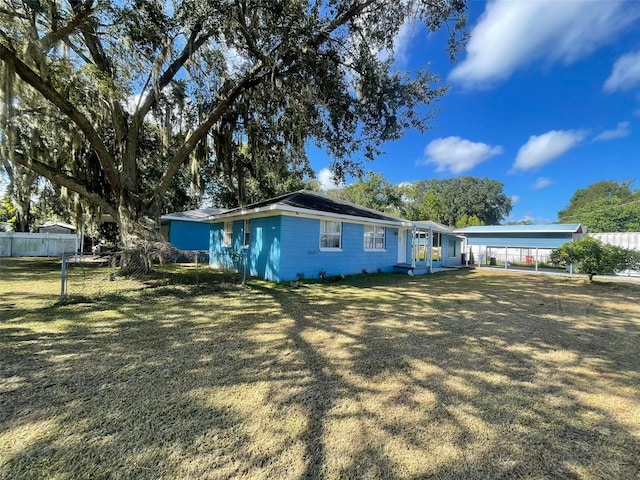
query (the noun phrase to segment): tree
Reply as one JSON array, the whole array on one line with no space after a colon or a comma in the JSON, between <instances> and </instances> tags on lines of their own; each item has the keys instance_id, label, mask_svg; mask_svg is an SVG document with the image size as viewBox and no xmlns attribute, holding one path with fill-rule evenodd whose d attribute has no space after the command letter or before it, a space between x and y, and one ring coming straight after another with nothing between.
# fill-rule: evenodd
<instances>
[{"instance_id":1,"label":"tree","mask_svg":"<svg viewBox=\"0 0 640 480\"><path fill-rule=\"evenodd\" d=\"M588 236L578 240L566 243L551 253L550 261L553 265L564 268L571 264L577 264L579 271L587 274L591 282L594 275L612 274L616 272L631 269L637 269L640 265L640 252L626 249L621 247L604 244L598 240Z\"/></svg>"},{"instance_id":2,"label":"tree","mask_svg":"<svg viewBox=\"0 0 640 480\"><path fill-rule=\"evenodd\" d=\"M154 224L165 197L177 175L185 169L198 174L206 165L234 179L241 198L244 180L260 167L274 172L306 161L303 145L312 137L334 157L332 168L338 177L361 171L357 151L372 159L384 142L399 138L407 128L425 129L431 114L422 107L445 93L447 88L434 85L438 78L425 70L413 75L392 70L393 57L380 52L392 52L397 34L405 21L421 21L433 33L446 24L450 35L449 50L454 57L464 37L466 0L408 0L399 2L335 0L323 2L266 2L247 0L179 0L169 3L153 0L112 1L104 0L43 0L26 2L9 0L0 9L0 53L3 108L0 120L6 157L76 194L93 207L114 216L120 228L122 244L130 254L125 264L142 271L150 269L149 246L160 238ZM162 148L155 152L154 175L149 175L141 140L150 124L165 126ZM16 135L43 138L43 131L47 140L65 149L40 149L36 155L24 155ZM29 118L28 129L19 129L14 119ZM165 100L173 93L184 109ZM246 153L238 148L246 141Z\"/></svg>"},{"instance_id":3,"label":"tree","mask_svg":"<svg viewBox=\"0 0 640 480\"><path fill-rule=\"evenodd\" d=\"M479 226L484 225L482 221L475 215L470 216L463 214L456 222L455 226L458 228L463 228L471 226Z\"/></svg>"},{"instance_id":4,"label":"tree","mask_svg":"<svg viewBox=\"0 0 640 480\"><path fill-rule=\"evenodd\" d=\"M0 199L0 222L15 223L16 218L15 213L15 208L11 202L8 196L4 196L6 197Z\"/></svg>"},{"instance_id":5,"label":"tree","mask_svg":"<svg viewBox=\"0 0 640 480\"><path fill-rule=\"evenodd\" d=\"M571 198L568 207L558 212L558 218L561 223L581 223L587 226L591 232L624 232L640 230L640 190L632 191L633 180L623 182L607 181L597 182L583 189L578 189Z\"/></svg>"},{"instance_id":6,"label":"tree","mask_svg":"<svg viewBox=\"0 0 640 480\"><path fill-rule=\"evenodd\" d=\"M481 225L496 225L511 212L512 207L510 198L503 191L503 184L497 181L486 178L465 176L441 180L437 179L423 180L410 185L404 188L404 195L407 206L406 217L413 220L422 220L427 219L449 225L456 225L461 221L481 222Z\"/></svg>"},{"instance_id":7,"label":"tree","mask_svg":"<svg viewBox=\"0 0 640 480\"><path fill-rule=\"evenodd\" d=\"M402 208L402 199L399 191L397 187L387 180L380 174L369 172L364 177L353 183L342 188L329 190L327 193L331 197L343 199L362 206L376 210L393 214L398 214Z\"/></svg>"}]
</instances>

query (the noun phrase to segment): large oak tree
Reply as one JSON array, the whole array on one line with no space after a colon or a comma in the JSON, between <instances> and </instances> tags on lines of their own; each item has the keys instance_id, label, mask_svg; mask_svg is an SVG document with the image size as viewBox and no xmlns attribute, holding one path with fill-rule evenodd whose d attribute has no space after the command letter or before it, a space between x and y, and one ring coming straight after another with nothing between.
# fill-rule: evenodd
<instances>
[{"instance_id":1,"label":"large oak tree","mask_svg":"<svg viewBox=\"0 0 640 480\"><path fill-rule=\"evenodd\" d=\"M428 70L411 75L392 69L394 41L404 22L422 22L430 32L448 28L450 53L455 54L464 36L466 0L335 0L308 2L289 0L177 0L170 2L151 0L4 0L0 9L0 71L3 100L0 122L3 152L12 164L25 167L80 196L84 201L113 216L120 227L122 245L130 252L129 265L149 269L148 248L159 238L153 223L176 176L186 169L199 174L204 165L227 176L241 191L244 178L263 172L306 168L305 143L311 137L323 145L334 160L333 168L338 177L360 170L356 151L371 159L385 141L399 138L407 128L425 128L432 112L422 107L447 91ZM162 146L152 152L141 143L151 125L164 127ZM150 175L149 155L155 154Z\"/></svg>"}]
</instances>

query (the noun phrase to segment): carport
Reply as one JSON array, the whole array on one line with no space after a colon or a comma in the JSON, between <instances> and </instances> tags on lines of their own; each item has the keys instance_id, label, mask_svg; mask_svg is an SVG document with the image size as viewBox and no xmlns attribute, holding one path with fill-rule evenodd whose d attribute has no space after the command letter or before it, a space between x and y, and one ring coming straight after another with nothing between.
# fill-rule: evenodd
<instances>
[{"instance_id":1,"label":"carport","mask_svg":"<svg viewBox=\"0 0 640 480\"><path fill-rule=\"evenodd\" d=\"M528 267L533 268L537 271L540 265L546 264L552 251L565 243L582 238L586 233L587 228L579 224L548 224L546 225L515 225L481 226L468 227L454 230L454 233L459 234L465 237L464 251L470 264L480 265L502 266L506 269L510 266Z\"/></svg>"}]
</instances>

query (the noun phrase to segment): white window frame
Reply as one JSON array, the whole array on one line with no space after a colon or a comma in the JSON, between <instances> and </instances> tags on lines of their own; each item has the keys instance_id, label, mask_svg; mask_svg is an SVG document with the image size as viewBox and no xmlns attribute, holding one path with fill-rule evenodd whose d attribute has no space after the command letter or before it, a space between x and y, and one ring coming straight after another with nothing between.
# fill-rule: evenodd
<instances>
[{"instance_id":1,"label":"white window frame","mask_svg":"<svg viewBox=\"0 0 640 480\"><path fill-rule=\"evenodd\" d=\"M244 241L243 245L247 248L250 244L250 222L249 218L244 220L243 235Z\"/></svg>"},{"instance_id":2,"label":"white window frame","mask_svg":"<svg viewBox=\"0 0 640 480\"><path fill-rule=\"evenodd\" d=\"M224 223L223 232L223 236L222 247L230 247L232 246L233 234L233 222L231 221L225 221Z\"/></svg>"},{"instance_id":3,"label":"white window frame","mask_svg":"<svg viewBox=\"0 0 640 480\"><path fill-rule=\"evenodd\" d=\"M320 226L319 243L321 251L341 251L342 247L342 222L338 221L320 220ZM335 239L336 237L338 240L338 246L323 246L323 240ZM338 232L331 231L330 232L328 228L329 224L338 225ZM325 245L329 244L328 240Z\"/></svg>"},{"instance_id":4,"label":"white window frame","mask_svg":"<svg viewBox=\"0 0 640 480\"><path fill-rule=\"evenodd\" d=\"M365 251L385 251L386 247L386 229L384 226L374 225L364 225L363 243L363 247Z\"/></svg>"}]
</instances>

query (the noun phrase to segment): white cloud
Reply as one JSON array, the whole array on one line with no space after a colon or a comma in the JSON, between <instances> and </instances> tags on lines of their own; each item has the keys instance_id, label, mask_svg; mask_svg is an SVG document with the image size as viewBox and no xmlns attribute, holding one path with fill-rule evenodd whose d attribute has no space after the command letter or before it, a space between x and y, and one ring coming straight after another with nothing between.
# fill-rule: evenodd
<instances>
[{"instance_id":1,"label":"white cloud","mask_svg":"<svg viewBox=\"0 0 640 480\"><path fill-rule=\"evenodd\" d=\"M578 144L583 140L586 133L583 131L570 130L562 131L554 130L538 136L531 136L526 144L519 149L515 162L513 166L513 170L531 170L543 166L561 155Z\"/></svg>"},{"instance_id":2,"label":"white cloud","mask_svg":"<svg viewBox=\"0 0 640 480\"><path fill-rule=\"evenodd\" d=\"M640 109L638 109L633 112L633 116L638 117L640 117Z\"/></svg>"},{"instance_id":3,"label":"white cloud","mask_svg":"<svg viewBox=\"0 0 640 480\"><path fill-rule=\"evenodd\" d=\"M607 130L594 137L593 141L605 141L614 139L621 138L628 136L631 132L629 128L630 124L627 120L624 122L620 122L615 129L611 130Z\"/></svg>"},{"instance_id":4,"label":"white cloud","mask_svg":"<svg viewBox=\"0 0 640 480\"><path fill-rule=\"evenodd\" d=\"M466 58L450 73L450 78L468 87L482 87L510 77L517 69L538 62L550 64L559 62L570 64L590 54L602 46L614 42L621 33L640 17L640 5L632 1L607 1L577 0L569 1L547 0L525 1L495 0L488 3L479 21L472 30L466 50Z\"/></svg>"},{"instance_id":5,"label":"white cloud","mask_svg":"<svg viewBox=\"0 0 640 480\"><path fill-rule=\"evenodd\" d=\"M484 143L474 142L455 136L437 139L430 142L425 149L425 159L418 162L419 165L435 164L437 172L449 171L454 174L458 174L470 170L479 164L494 156L501 154L503 150L501 146L492 146Z\"/></svg>"},{"instance_id":6,"label":"white cloud","mask_svg":"<svg viewBox=\"0 0 640 480\"><path fill-rule=\"evenodd\" d=\"M404 22L394 40L394 57L396 64L403 66L409 63L409 48L417 30L415 23L411 22L412 23Z\"/></svg>"},{"instance_id":7,"label":"white cloud","mask_svg":"<svg viewBox=\"0 0 640 480\"><path fill-rule=\"evenodd\" d=\"M318 172L317 178L320 183L321 189L324 191L332 189L338 188L338 186L334 181L333 174L329 168L324 168Z\"/></svg>"},{"instance_id":8,"label":"white cloud","mask_svg":"<svg viewBox=\"0 0 640 480\"><path fill-rule=\"evenodd\" d=\"M520 196L518 195L511 195L510 197L512 205L513 205L517 204L520 200Z\"/></svg>"},{"instance_id":9,"label":"white cloud","mask_svg":"<svg viewBox=\"0 0 640 480\"><path fill-rule=\"evenodd\" d=\"M543 189L547 187L552 184L551 180L545 177L538 177L536 181L532 187L533 190L538 190Z\"/></svg>"},{"instance_id":10,"label":"white cloud","mask_svg":"<svg viewBox=\"0 0 640 480\"><path fill-rule=\"evenodd\" d=\"M629 90L640 82L640 51L626 54L617 59L613 66L612 72L605 82L603 87L605 91L610 92L621 90Z\"/></svg>"}]
</instances>

